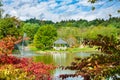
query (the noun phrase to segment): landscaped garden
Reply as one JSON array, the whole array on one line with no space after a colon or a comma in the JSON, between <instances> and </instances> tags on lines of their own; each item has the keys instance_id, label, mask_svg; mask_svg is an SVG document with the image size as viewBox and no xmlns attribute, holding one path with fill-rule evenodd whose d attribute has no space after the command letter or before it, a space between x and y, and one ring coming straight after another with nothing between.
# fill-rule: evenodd
<instances>
[{"instance_id":1,"label":"landscaped garden","mask_svg":"<svg viewBox=\"0 0 120 80\"><path fill-rule=\"evenodd\" d=\"M82 19L76 20L62 20L59 22L54 22L47 20L41 20L34 18L28 19L24 21L19 19L15 17L13 17L7 14L6 16L2 16L2 1L0 0L0 80L119 80L120 78L120 17L113 17L109 14L109 19L98 19L90 20L92 21ZM88 0L89 2L94 3L95 3L100 0ZM93 5L92 10L95 10L95 7ZM120 12L119 9L118 12Z\"/></svg>"}]
</instances>

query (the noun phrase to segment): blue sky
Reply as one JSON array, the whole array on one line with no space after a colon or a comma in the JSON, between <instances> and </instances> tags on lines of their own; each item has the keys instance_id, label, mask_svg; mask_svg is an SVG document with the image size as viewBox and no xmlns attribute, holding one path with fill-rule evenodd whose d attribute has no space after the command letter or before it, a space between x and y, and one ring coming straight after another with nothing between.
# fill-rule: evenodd
<instances>
[{"instance_id":1,"label":"blue sky","mask_svg":"<svg viewBox=\"0 0 120 80\"><path fill-rule=\"evenodd\" d=\"M120 9L120 1L118 0L114 0L111 2L110 2L107 0L103 0L94 4L88 3L88 0L3 0L3 9L5 10L4 14L10 14L11 16L15 16L22 20L25 20L30 18L34 18L34 17L41 20L51 20L55 22L63 20L75 19L73 20L83 19L92 20L98 18L108 19L109 18L109 14L112 14L112 16L117 17L115 16L120 17L120 14L117 13L117 10ZM94 6L97 8L93 11L91 10L92 6Z\"/></svg>"}]
</instances>

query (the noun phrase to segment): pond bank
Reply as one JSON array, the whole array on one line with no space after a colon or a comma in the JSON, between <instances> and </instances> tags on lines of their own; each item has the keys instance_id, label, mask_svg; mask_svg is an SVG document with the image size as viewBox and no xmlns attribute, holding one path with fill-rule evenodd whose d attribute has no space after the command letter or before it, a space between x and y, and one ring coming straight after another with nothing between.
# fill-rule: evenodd
<instances>
[{"instance_id":1,"label":"pond bank","mask_svg":"<svg viewBox=\"0 0 120 80\"><path fill-rule=\"evenodd\" d=\"M35 52L35 53L46 54L53 53L51 54L56 53L64 53L62 52L68 53L72 53L85 52L97 52L95 53L99 52L101 52L97 50L96 47L91 48L87 46L86 46L83 48L78 47L76 48L69 48L66 50L52 50L54 49L46 50L41 50L33 46L28 46L30 49L31 50Z\"/></svg>"}]
</instances>

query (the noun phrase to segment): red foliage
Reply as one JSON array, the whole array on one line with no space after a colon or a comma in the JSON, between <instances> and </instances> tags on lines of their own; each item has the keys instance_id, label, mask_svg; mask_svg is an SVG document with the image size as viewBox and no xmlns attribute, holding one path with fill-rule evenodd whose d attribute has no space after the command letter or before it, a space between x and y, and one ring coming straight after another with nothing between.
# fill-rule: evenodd
<instances>
[{"instance_id":1,"label":"red foliage","mask_svg":"<svg viewBox=\"0 0 120 80\"><path fill-rule=\"evenodd\" d=\"M51 64L45 64L41 62L36 62L38 63L33 62L31 58L19 58L12 56L4 55L0 55L0 64L4 65L7 64L11 64L17 68L22 69L27 72L31 74L29 75L35 75L36 79L37 80L46 80L47 78L47 80L51 79L50 76L50 71L56 68Z\"/></svg>"},{"instance_id":2,"label":"red foliage","mask_svg":"<svg viewBox=\"0 0 120 80\"><path fill-rule=\"evenodd\" d=\"M37 63L33 62L32 59L28 58L18 58L14 56L10 55L9 57L7 54L11 54L14 48L14 45L22 41L21 36L20 38L16 38L11 36L8 36L6 37L1 40L0 41L0 62L1 66L0 64L0 69L4 68L4 65L11 64L16 68L21 69L22 69L30 74L27 76L34 75L35 75L36 80L48 80L52 79L50 77L50 71L54 69L55 68L54 66L49 64L49 65L39 62ZM24 39L27 40L27 38Z\"/></svg>"},{"instance_id":3,"label":"red foliage","mask_svg":"<svg viewBox=\"0 0 120 80\"><path fill-rule=\"evenodd\" d=\"M6 54L4 55L0 55L0 64L4 65L5 64L16 64L20 63L20 59L13 56L7 56Z\"/></svg>"},{"instance_id":4,"label":"red foliage","mask_svg":"<svg viewBox=\"0 0 120 80\"><path fill-rule=\"evenodd\" d=\"M8 37L4 37L4 38L0 40L0 54L11 54L14 48L14 45L20 42L21 42L21 38L20 37L18 38L12 37L14 36L6 36Z\"/></svg>"}]
</instances>

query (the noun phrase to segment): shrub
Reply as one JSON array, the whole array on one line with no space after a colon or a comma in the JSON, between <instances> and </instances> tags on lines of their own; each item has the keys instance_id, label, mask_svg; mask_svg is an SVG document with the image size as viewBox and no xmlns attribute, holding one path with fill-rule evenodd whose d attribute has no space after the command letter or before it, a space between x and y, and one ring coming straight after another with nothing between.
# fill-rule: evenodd
<instances>
[{"instance_id":1,"label":"shrub","mask_svg":"<svg viewBox=\"0 0 120 80\"><path fill-rule=\"evenodd\" d=\"M30 74L29 73L24 71L25 70L15 68L13 65L5 65L1 67L0 72L0 80L31 80L35 79L35 76Z\"/></svg>"},{"instance_id":2,"label":"shrub","mask_svg":"<svg viewBox=\"0 0 120 80\"><path fill-rule=\"evenodd\" d=\"M51 64L45 64L41 62L36 63L31 60L33 59L29 58L19 58L12 56L5 55L1 55L0 58L0 74L1 72L0 76L3 76L1 77L0 78L2 78L2 77L6 79L7 77L8 79L10 75L14 77L15 78L18 76L19 77L21 78L19 79L23 78L21 79L28 78L29 76L33 76L31 77L36 79L34 80L42 80L40 79L44 80L51 79L50 72L51 70L56 69L54 68L56 67ZM15 76L14 75L16 70L17 71L18 71ZM21 76L24 74L26 76ZM5 74L8 73L10 73L7 75ZM8 72L13 72L11 73Z\"/></svg>"},{"instance_id":3,"label":"shrub","mask_svg":"<svg viewBox=\"0 0 120 80\"><path fill-rule=\"evenodd\" d=\"M20 38L16 38L12 36L8 36L3 38L0 40L0 54L12 54L13 48L14 50L14 45L20 42L21 42L21 38L19 37Z\"/></svg>"}]
</instances>

